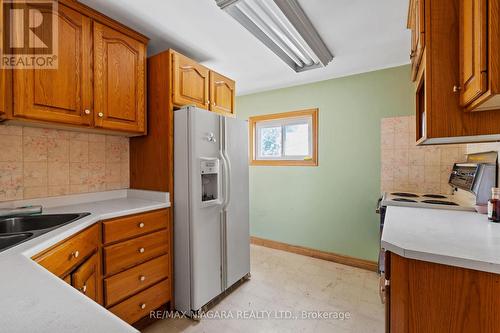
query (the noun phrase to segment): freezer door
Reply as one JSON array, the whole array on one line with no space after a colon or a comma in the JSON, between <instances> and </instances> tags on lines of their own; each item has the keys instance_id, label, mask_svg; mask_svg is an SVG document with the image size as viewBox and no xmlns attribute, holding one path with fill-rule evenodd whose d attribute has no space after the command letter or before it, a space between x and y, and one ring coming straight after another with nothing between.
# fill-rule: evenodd
<instances>
[{"instance_id":1,"label":"freezer door","mask_svg":"<svg viewBox=\"0 0 500 333\"><path fill-rule=\"evenodd\" d=\"M233 118L225 118L226 124L226 154L228 157L230 165L229 189L229 201L226 211L226 244L225 259L227 266L225 270L227 279L226 288L232 285L250 272L250 247L249 224L249 177L248 154L248 122Z\"/></svg>"},{"instance_id":2,"label":"freezer door","mask_svg":"<svg viewBox=\"0 0 500 333\"><path fill-rule=\"evenodd\" d=\"M190 231L191 237L190 242L191 264L191 304L192 310L198 310L204 305L222 292L221 279L221 224L220 220L221 204L213 201L208 205L202 199L202 166L206 167L206 160L220 159L219 132L219 116L211 112L190 107L188 114L190 155L189 169L190 177L189 181L190 195Z\"/></svg>"}]
</instances>

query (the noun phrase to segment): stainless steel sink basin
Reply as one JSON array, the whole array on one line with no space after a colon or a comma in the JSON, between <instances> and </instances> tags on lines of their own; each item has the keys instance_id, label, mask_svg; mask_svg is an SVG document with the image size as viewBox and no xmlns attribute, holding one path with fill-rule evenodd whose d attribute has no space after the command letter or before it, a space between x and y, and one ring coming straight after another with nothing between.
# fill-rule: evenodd
<instances>
[{"instance_id":1,"label":"stainless steel sink basin","mask_svg":"<svg viewBox=\"0 0 500 333\"><path fill-rule=\"evenodd\" d=\"M41 235L59 227L77 220L85 216L89 215L89 213L75 213L71 214L54 214L22 216L15 216L3 218L0 218L0 251L12 246Z\"/></svg>"},{"instance_id":2,"label":"stainless steel sink basin","mask_svg":"<svg viewBox=\"0 0 500 333\"><path fill-rule=\"evenodd\" d=\"M63 225L70 222L75 220L81 217L81 214L55 214L51 215L22 216L6 218L0 219L0 234L7 233L11 233L31 231L52 228Z\"/></svg>"},{"instance_id":3,"label":"stainless steel sink basin","mask_svg":"<svg viewBox=\"0 0 500 333\"><path fill-rule=\"evenodd\" d=\"M2 250L10 247L24 241L33 236L33 234L31 233L18 233L20 234L0 235L0 251Z\"/></svg>"}]
</instances>

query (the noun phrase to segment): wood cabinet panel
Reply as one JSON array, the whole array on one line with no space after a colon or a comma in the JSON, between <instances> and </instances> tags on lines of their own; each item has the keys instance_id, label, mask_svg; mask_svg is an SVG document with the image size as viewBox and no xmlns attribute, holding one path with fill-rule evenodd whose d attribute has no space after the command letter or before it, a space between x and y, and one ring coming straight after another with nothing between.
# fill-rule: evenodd
<instances>
[{"instance_id":1,"label":"wood cabinet panel","mask_svg":"<svg viewBox=\"0 0 500 333\"><path fill-rule=\"evenodd\" d=\"M168 208L158 211L150 212L103 221L103 243L106 244L119 241L138 236L157 230L167 228L168 224L169 212Z\"/></svg>"},{"instance_id":2,"label":"wood cabinet panel","mask_svg":"<svg viewBox=\"0 0 500 333\"><path fill-rule=\"evenodd\" d=\"M210 71L210 110L215 112L224 113L233 113L234 111L235 85L234 81L224 76L213 71Z\"/></svg>"},{"instance_id":3,"label":"wood cabinet panel","mask_svg":"<svg viewBox=\"0 0 500 333\"><path fill-rule=\"evenodd\" d=\"M99 241L98 226L94 225L63 242L38 255L33 258L36 262L54 274L62 278L63 277L74 268L79 265L88 257L97 250Z\"/></svg>"},{"instance_id":4,"label":"wood cabinet panel","mask_svg":"<svg viewBox=\"0 0 500 333\"><path fill-rule=\"evenodd\" d=\"M96 126L107 129L131 132L144 132L146 119L145 90L145 45L141 42L131 38L118 31L99 23L94 23L94 96L95 108L94 117Z\"/></svg>"},{"instance_id":5,"label":"wood cabinet panel","mask_svg":"<svg viewBox=\"0 0 500 333\"><path fill-rule=\"evenodd\" d=\"M163 230L157 232L113 245L104 248L104 269L105 275L111 275L138 264L167 253L169 250L169 233Z\"/></svg>"},{"instance_id":6,"label":"wood cabinet panel","mask_svg":"<svg viewBox=\"0 0 500 333\"><path fill-rule=\"evenodd\" d=\"M408 28L411 29L411 48L410 52L411 72L412 81L415 81L420 65L425 45L425 0L411 0L409 6Z\"/></svg>"},{"instance_id":7,"label":"wood cabinet panel","mask_svg":"<svg viewBox=\"0 0 500 333\"><path fill-rule=\"evenodd\" d=\"M391 253L391 276L390 280L391 288L391 332L500 332L499 320L500 314L497 310L500 305L500 275L404 258Z\"/></svg>"},{"instance_id":8,"label":"wood cabinet panel","mask_svg":"<svg viewBox=\"0 0 500 333\"><path fill-rule=\"evenodd\" d=\"M97 253L93 255L78 267L71 275L72 284L75 288L88 297L97 302L98 300L98 287L100 282L99 278L99 266L98 255Z\"/></svg>"},{"instance_id":9,"label":"wood cabinet panel","mask_svg":"<svg viewBox=\"0 0 500 333\"><path fill-rule=\"evenodd\" d=\"M0 120L5 118L11 113L12 103L12 70L0 69Z\"/></svg>"},{"instance_id":10,"label":"wood cabinet panel","mask_svg":"<svg viewBox=\"0 0 500 333\"><path fill-rule=\"evenodd\" d=\"M173 103L178 106L193 104L201 108L209 110L209 70L203 66L188 58L178 53L173 52Z\"/></svg>"},{"instance_id":11,"label":"wood cabinet panel","mask_svg":"<svg viewBox=\"0 0 500 333\"><path fill-rule=\"evenodd\" d=\"M158 308L165 303L165 295L170 295L170 284L168 280L165 280L160 282L152 287L147 289L117 305L110 308L109 310L122 319L130 324L134 323L140 319L148 315L152 311Z\"/></svg>"},{"instance_id":12,"label":"wood cabinet panel","mask_svg":"<svg viewBox=\"0 0 500 333\"><path fill-rule=\"evenodd\" d=\"M416 118L418 138L417 144L437 144L470 142L473 136L484 136L474 140L489 141L493 139L486 135L500 135L500 113L495 110L480 112L467 112L460 102L460 94L458 90L460 83L460 62L458 57L460 46L459 40L460 10L460 1L450 0L435 1L425 0L425 36L426 42L421 66L418 77L423 78L416 87L416 97L418 109Z\"/></svg>"},{"instance_id":13,"label":"wood cabinet panel","mask_svg":"<svg viewBox=\"0 0 500 333\"><path fill-rule=\"evenodd\" d=\"M460 17L461 23L459 24L460 44L460 101L462 106L468 105L486 91L488 87L487 82L487 0L460 0Z\"/></svg>"},{"instance_id":14,"label":"wood cabinet panel","mask_svg":"<svg viewBox=\"0 0 500 333\"><path fill-rule=\"evenodd\" d=\"M108 278L104 279L105 297L105 305L107 306L112 305L135 293L148 287L170 276L169 269L169 263L170 259L169 255L163 255L163 256L156 258L132 268Z\"/></svg>"},{"instance_id":15,"label":"wood cabinet panel","mask_svg":"<svg viewBox=\"0 0 500 333\"><path fill-rule=\"evenodd\" d=\"M58 41L59 49L57 69L27 69L14 71L14 109L13 116L30 119L77 125L90 125L92 120L90 112L92 105L92 96L90 70L91 39L90 18L60 3L58 13L43 13L47 15L53 15L53 19L58 23Z\"/></svg>"}]
</instances>

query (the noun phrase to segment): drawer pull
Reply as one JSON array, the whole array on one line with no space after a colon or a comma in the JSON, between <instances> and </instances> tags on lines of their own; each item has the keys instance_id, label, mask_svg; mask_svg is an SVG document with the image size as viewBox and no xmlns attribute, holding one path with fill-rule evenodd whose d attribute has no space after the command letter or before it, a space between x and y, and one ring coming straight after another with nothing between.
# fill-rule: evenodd
<instances>
[{"instance_id":1,"label":"drawer pull","mask_svg":"<svg viewBox=\"0 0 500 333\"><path fill-rule=\"evenodd\" d=\"M84 295L86 293L87 289L87 285L86 284L82 286L84 287L81 288L81 291Z\"/></svg>"},{"instance_id":2,"label":"drawer pull","mask_svg":"<svg viewBox=\"0 0 500 333\"><path fill-rule=\"evenodd\" d=\"M147 308L146 307L146 305L147 304L144 303L140 304L140 308L143 309Z\"/></svg>"},{"instance_id":3,"label":"drawer pull","mask_svg":"<svg viewBox=\"0 0 500 333\"><path fill-rule=\"evenodd\" d=\"M140 252L138 253L144 253L145 251L146 250L142 247L141 248L140 247L138 251Z\"/></svg>"},{"instance_id":4,"label":"drawer pull","mask_svg":"<svg viewBox=\"0 0 500 333\"><path fill-rule=\"evenodd\" d=\"M146 277L144 275L140 275L139 278L139 279L141 282L145 281Z\"/></svg>"},{"instance_id":5,"label":"drawer pull","mask_svg":"<svg viewBox=\"0 0 500 333\"><path fill-rule=\"evenodd\" d=\"M141 221L138 225L139 228L144 228L145 224L142 222Z\"/></svg>"},{"instance_id":6,"label":"drawer pull","mask_svg":"<svg viewBox=\"0 0 500 333\"><path fill-rule=\"evenodd\" d=\"M79 251L78 250L72 253L72 257L77 258L79 257Z\"/></svg>"}]
</instances>

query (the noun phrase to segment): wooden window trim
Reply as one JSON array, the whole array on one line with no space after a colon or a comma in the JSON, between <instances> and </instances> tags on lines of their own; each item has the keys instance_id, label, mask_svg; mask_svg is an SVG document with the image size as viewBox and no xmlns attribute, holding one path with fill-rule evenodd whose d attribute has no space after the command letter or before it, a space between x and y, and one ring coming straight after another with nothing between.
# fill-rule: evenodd
<instances>
[{"instance_id":1,"label":"wooden window trim","mask_svg":"<svg viewBox=\"0 0 500 333\"><path fill-rule=\"evenodd\" d=\"M307 109L303 110L280 113L249 117L249 155L250 165L255 166L318 166L318 116L319 108ZM311 116L312 120L312 158L309 160L259 160L255 159L255 140L256 126L258 122L282 119L307 117L305 116Z\"/></svg>"}]
</instances>

